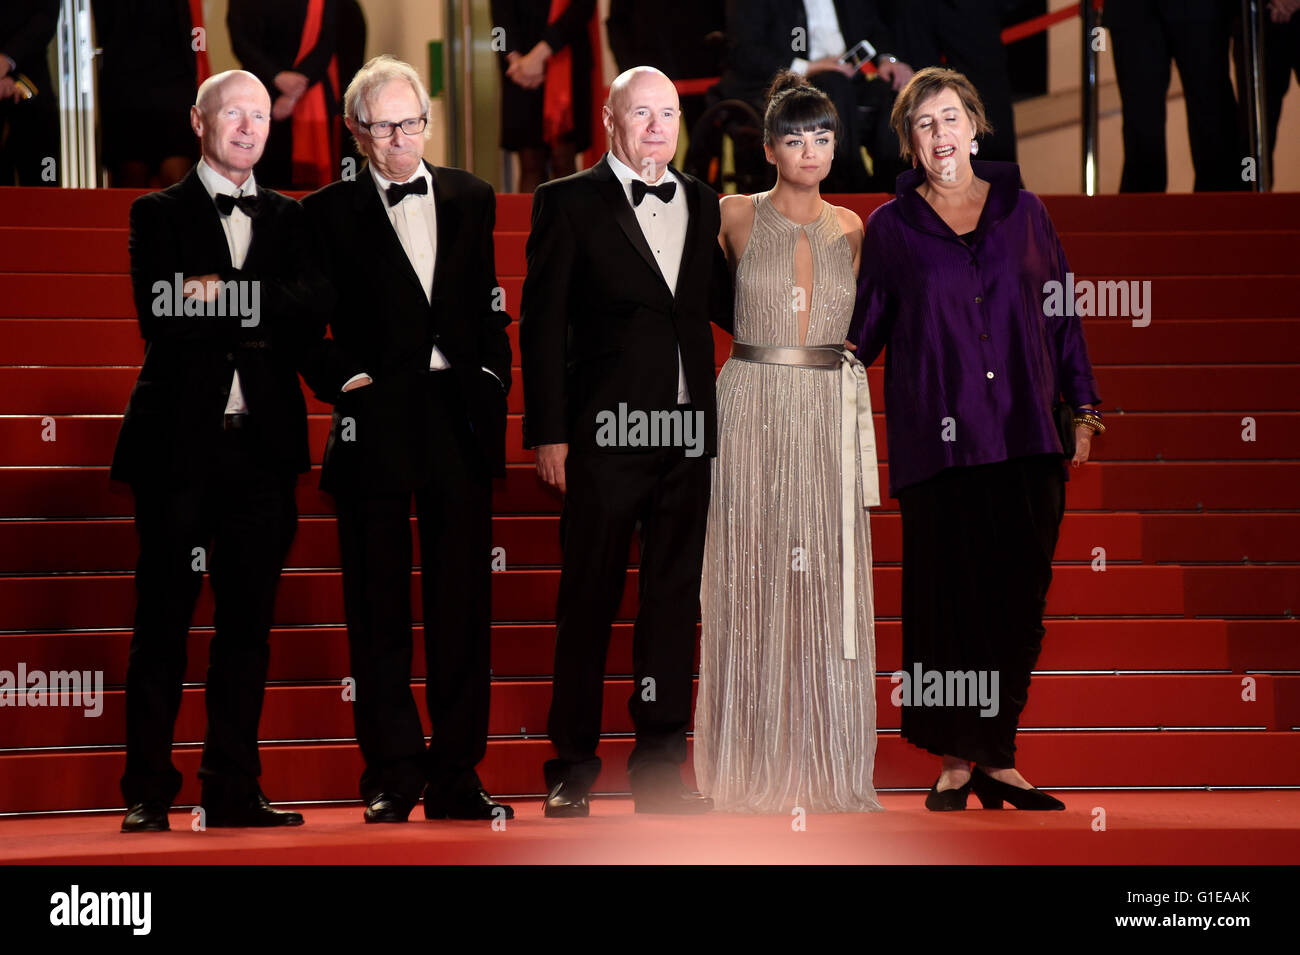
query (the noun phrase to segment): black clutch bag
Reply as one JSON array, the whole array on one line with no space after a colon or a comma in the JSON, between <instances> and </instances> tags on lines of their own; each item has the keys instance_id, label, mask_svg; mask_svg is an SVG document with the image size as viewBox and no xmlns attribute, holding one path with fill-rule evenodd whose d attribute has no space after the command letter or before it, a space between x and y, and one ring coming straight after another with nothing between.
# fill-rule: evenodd
<instances>
[{"instance_id":1,"label":"black clutch bag","mask_svg":"<svg viewBox=\"0 0 1300 955\"><path fill-rule=\"evenodd\" d=\"M1053 407L1053 413L1062 449L1063 456L1067 459L1072 459L1076 452L1074 416L1073 408L1067 402L1057 401Z\"/></svg>"}]
</instances>

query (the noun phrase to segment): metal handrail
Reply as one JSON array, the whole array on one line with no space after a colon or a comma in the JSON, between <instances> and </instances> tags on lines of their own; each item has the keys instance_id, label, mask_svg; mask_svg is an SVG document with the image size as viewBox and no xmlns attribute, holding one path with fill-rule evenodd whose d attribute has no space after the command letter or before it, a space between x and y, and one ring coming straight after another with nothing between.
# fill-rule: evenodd
<instances>
[{"instance_id":1,"label":"metal handrail","mask_svg":"<svg viewBox=\"0 0 1300 955\"><path fill-rule=\"evenodd\" d=\"M1082 26L1081 127L1082 150L1081 163L1081 185L1084 195L1093 196L1098 195L1100 162L1099 149L1099 104L1098 51L1093 40L1099 21L1099 12L1092 0L1081 0L1079 14Z\"/></svg>"},{"instance_id":2,"label":"metal handrail","mask_svg":"<svg viewBox=\"0 0 1300 955\"><path fill-rule=\"evenodd\" d=\"M1266 61L1265 46L1263 42L1264 24L1264 4L1256 0L1241 0L1244 68L1248 82L1241 84L1246 101L1244 105L1249 122L1249 147L1255 168L1254 192L1270 191L1272 183L1271 151L1266 113L1266 97L1264 87Z\"/></svg>"},{"instance_id":3,"label":"metal handrail","mask_svg":"<svg viewBox=\"0 0 1300 955\"><path fill-rule=\"evenodd\" d=\"M89 0L61 0L56 32L56 48L59 97L60 153L57 173L59 186L75 188L92 188L100 185L100 167L96 139L96 117L95 50Z\"/></svg>"}]
</instances>

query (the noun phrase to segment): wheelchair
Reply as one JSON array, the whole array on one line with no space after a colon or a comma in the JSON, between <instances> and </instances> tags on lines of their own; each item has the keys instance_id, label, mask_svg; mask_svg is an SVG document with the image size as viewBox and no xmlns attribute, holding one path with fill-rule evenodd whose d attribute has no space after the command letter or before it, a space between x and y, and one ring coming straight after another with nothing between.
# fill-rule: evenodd
<instances>
[{"instance_id":1,"label":"wheelchair","mask_svg":"<svg viewBox=\"0 0 1300 955\"><path fill-rule=\"evenodd\" d=\"M684 171L704 181L719 194L732 190L744 194L751 194L770 189L776 182L776 168L767 162L762 146L762 118L750 103L740 99L731 98L722 100L708 107L691 129L689 143L683 163ZM726 172L724 161L729 148L732 170Z\"/></svg>"}]
</instances>

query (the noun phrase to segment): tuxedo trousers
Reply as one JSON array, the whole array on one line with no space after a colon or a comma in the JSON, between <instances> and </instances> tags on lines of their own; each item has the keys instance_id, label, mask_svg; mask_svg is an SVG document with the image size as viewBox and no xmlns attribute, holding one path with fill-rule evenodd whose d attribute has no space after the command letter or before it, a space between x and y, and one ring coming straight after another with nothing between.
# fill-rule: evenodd
<instances>
[{"instance_id":1,"label":"tuxedo trousers","mask_svg":"<svg viewBox=\"0 0 1300 955\"><path fill-rule=\"evenodd\" d=\"M1155 0L1128 0L1122 20L1114 16L1109 24L1116 75L1122 103L1124 158L1120 192L1164 192L1167 185L1166 106L1171 76L1171 61L1178 66L1186 106L1189 143L1193 162L1195 191L1238 191L1250 188L1240 177L1243 145L1237 121L1237 107L1229 72L1230 21L1223 11L1204 19L1186 19L1169 15L1179 5Z\"/></svg>"},{"instance_id":2,"label":"tuxedo trousers","mask_svg":"<svg viewBox=\"0 0 1300 955\"><path fill-rule=\"evenodd\" d=\"M236 800L256 791L261 770L258 752L258 730L269 656L268 638L281 569L296 529L295 474L266 468L246 430L230 430L220 435L215 467L183 488L139 483L133 485L139 554L135 578L137 601L126 678L127 756L121 787L127 805L148 801L170 804L181 788L182 777L170 760L174 728L181 701L190 623L206 569L213 592L214 610L205 693L207 731L199 773L206 797L217 793Z\"/></svg>"},{"instance_id":3,"label":"tuxedo trousers","mask_svg":"<svg viewBox=\"0 0 1300 955\"><path fill-rule=\"evenodd\" d=\"M950 0L907 0L908 13L917 23L917 35L909 38L906 59L914 69L942 65L962 73L977 90L993 132L981 138L979 156L983 160L1016 162L1017 153L1012 90L1006 49L1001 39L1003 3L997 0L963 0L958 11ZM893 191L891 183L885 191Z\"/></svg>"},{"instance_id":4,"label":"tuxedo trousers","mask_svg":"<svg viewBox=\"0 0 1300 955\"><path fill-rule=\"evenodd\" d=\"M690 458L682 447L665 447L642 453L570 452L566 462L566 493L560 527L563 560L557 605L557 630L552 701L547 730L558 755L544 766L548 791L562 780L581 790L591 789L602 763L596 752L601 730L606 663L613 622L622 603L632 535L639 532L638 609L633 632L632 663L633 688L627 703L637 737L628 765L635 789L637 774L680 777L678 767L686 759L686 734L690 723L703 551L710 492L710 459L703 455Z\"/></svg>"},{"instance_id":5,"label":"tuxedo trousers","mask_svg":"<svg viewBox=\"0 0 1300 955\"><path fill-rule=\"evenodd\" d=\"M359 789L366 802L381 792L417 799L427 783L432 791L451 794L480 788L475 767L486 753L490 692L491 480L480 461L451 371L429 373L423 399L429 403L427 440L434 451L430 478L411 492L383 493L352 490L335 494L351 672L355 682L353 708L356 736L365 761ZM412 560L412 497L415 503L420 549L420 585L427 676L424 689L432 733L427 745L411 684L413 625L411 590Z\"/></svg>"}]
</instances>

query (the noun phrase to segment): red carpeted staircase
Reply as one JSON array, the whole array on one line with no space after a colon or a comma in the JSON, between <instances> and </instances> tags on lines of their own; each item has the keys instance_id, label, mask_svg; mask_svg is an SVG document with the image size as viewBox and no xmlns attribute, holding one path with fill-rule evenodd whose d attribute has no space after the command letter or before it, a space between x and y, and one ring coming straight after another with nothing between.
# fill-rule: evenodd
<instances>
[{"instance_id":1,"label":"red carpeted staircase","mask_svg":"<svg viewBox=\"0 0 1300 955\"><path fill-rule=\"evenodd\" d=\"M1079 279L1152 281L1153 314L1147 328L1118 317L1084 322L1111 432L1094 443L1096 460L1071 480L1044 645L1019 741L1022 767L1042 788L1177 787L1300 787L1300 369L1300 195L1053 197L1046 201ZM0 814L117 807L124 756L124 677L134 601L135 544L129 491L108 482L107 464L142 352L126 272L128 191L0 190L0 671L102 670L107 692L99 718L69 707L0 707ZM348 667L334 519L315 470L299 482L300 527L281 586L262 725L264 788L276 801L354 800L361 763L342 686ZM509 475L495 490L494 544L505 549L506 569L494 577L492 740L480 773L494 794L535 794L541 791L558 566L557 498L538 482L519 435L522 400L517 368L508 436ZM900 740L888 673L899 665L900 528L896 505L889 499L873 516L881 736L875 774L879 788L926 788L936 774L933 758ZM635 611L635 570L631 571L609 658L600 791L625 790L624 758L629 750L630 620ZM188 778L178 802L194 803L212 598L205 588L190 640L189 681L176 730L178 764ZM497 267L511 314L518 315L530 199L509 194L498 199ZM330 409L308 396L314 461L323 449ZM885 448L881 364L870 371L882 458ZM846 202L865 217L880 197L850 197ZM1254 441L1242 440L1247 416L1254 421ZM729 344L717 334L718 362Z\"/></svg>"}]
</instances>

